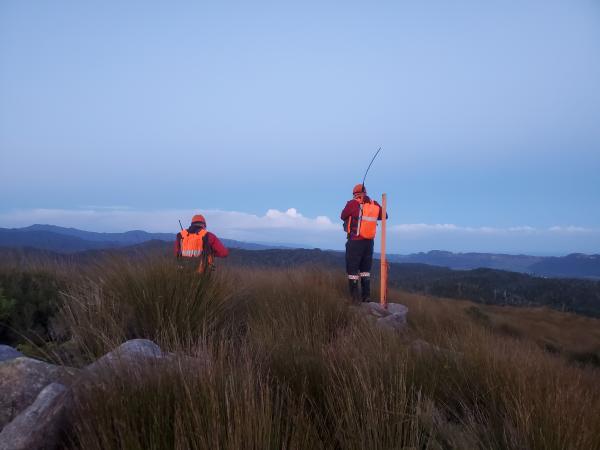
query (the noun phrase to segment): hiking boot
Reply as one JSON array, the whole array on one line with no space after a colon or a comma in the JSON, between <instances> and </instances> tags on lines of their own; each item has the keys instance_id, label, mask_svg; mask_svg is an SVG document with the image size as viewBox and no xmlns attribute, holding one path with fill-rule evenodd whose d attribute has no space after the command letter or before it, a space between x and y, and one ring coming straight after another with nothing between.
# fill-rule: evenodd
<instances>
[{"instance_id":1,"label":"hiking boot","mask_svg":"<svg viewBox=\"0 0 600 450\"><path fill-rule=\"evenodd\" d=\"M350 295L350 297L353 302L360 302L360 298L358 280L356 279L350 279L348 280Z\"/></svg>"},{"instance_id":2,"label":"hiking boot","mask_svg":"<svg viewBox=\"0 0 600 450\"><path fill-rule=\"evenodd\" d=\"M370 301L370 277L368 276L361 276L360 281L361 279L361 297L363 302L367 302Z\"/></svg>"}]
</instances>

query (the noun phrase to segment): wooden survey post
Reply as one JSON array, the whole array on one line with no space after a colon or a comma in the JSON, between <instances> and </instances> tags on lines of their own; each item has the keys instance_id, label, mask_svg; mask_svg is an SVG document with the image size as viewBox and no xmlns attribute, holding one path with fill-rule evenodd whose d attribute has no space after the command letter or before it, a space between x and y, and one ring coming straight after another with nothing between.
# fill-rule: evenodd
<instances>
[{"instance_id":1,"label":"wooden survey post","mask_svg":"<svg viewBox=\"0 0 600 450\"><path fill-rule=\"evenodd\" d=\"M382 222L381 238L380 275L380 302L381 306L387 309L387 272L386 249L386 202L387 200L385 192L382 196Z\"/></svg>"}]
</instances>

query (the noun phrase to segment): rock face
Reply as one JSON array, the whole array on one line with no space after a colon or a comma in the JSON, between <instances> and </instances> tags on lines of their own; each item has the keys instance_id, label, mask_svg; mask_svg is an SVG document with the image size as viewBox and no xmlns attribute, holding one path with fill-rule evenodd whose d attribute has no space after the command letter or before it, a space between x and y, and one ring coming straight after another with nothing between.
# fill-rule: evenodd
<instances>
[{"instance_id":1,"label":"rock face","mask_svg":"<svg viewBox=\"0 0 600 450\"><path fill-rule=\"evenodd\" d=\"M67 383L77 371L73 369L57 366L26 357L19 357L0 363L0 430L24 409L32 404L42 389L50 383L57 382Z\"/></svg>"},{"instance_id":2,"label":"rock face","mask_svg":"<svg viewBox=\"0 0 600 450\"><path fill-rule=\"evenodd\" d=\"M125 342L114 350L104 355L97 360L86 367L85 371L89 373L104 369L113 367L119 364L133 364L153 359L161 358L165 356L158 345L149 340L143 339L136 339Z\"/></svg>"},{"instance_id":3,"label":"rock face","mask_svg":"<svg viewBox=\"0 0 600 450\"><path fill-rule=\"evenodd\" d=\"M63 384L53 383L45 387L39 394L32 405L27 408L22 412L0 432L0 450L31 450L54 449L58 441L59 435L64 424L66 405L69 400L68 390Z\"/></svg>"},{"instance_id":4,"label":"rock face","mask_svg":"<svg viewBox=\"0 0 600 450\"><path fill-rule=\"evenodd\" d=\"M390 314L377 320L377 326L385 328L390 328L396 330L402 330L406 328L407 324L407 320L408 308L405 306L400 304L390 303L387 310Z\"/></svg>"},{"instance_id":5,"label":"rock face","mask_svg":"<svg viewBox=\"0 0 600 450\"><path fill-rule=\"evenodd\" d=\"M379 303L374 302L370 302L361 305L361 307L366 314L375 318L377 326L400 331L406 328L407 324L407 319L408 309L405 305L394 303L388 303L387 309L383 308Z\"/></svg>"},{"instance_id":6,"label":"rock face","mask_svg":"<svg viewBox=\"0 0 600 450\"><path fill-rule=\"evenodd\" d=\"M11 347L7 345L0 345L0 362L5 361L19 357L23 356L23 354L12 347Z\"/></svg>"}]
</instances>

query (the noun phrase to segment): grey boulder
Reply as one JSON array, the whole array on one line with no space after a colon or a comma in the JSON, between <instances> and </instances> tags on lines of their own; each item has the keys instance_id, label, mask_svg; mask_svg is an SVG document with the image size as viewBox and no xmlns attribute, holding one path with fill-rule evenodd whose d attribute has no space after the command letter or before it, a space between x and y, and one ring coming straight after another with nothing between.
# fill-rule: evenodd
<instances>
[{"instance_id":1,"label":"grey boulder","mask_svg":"<svg viewBox=\"0 0 600 450\"><path fill-rule=\"evenodd\" d=\"M390 312L384 308L377 302L368 302L366 303L361 303L360 306L363 312L368 315L378 318L389 316Z\"/></svg>"},{"instance_id":2,"label":"grey boulder","mask_svg":"<svg viewBox=\"0 0 600 450\"><path fill-rule=\"evenodd\" d=\"M0 450L48 450L55 449L58 445L60 434L64 426L66 404L69 400L69 394L67 389L63 384L53 383L45 387L38 395L34 402L20 414L0 432Z\"/></svg>"},{"instance_id":3,"label":"grey boulder","mask_svg":"<svg viewBox=\"0 0 600 450\"><path fill-rule=\"evenodd\" d=\"M387 308L382 307L379 303L373 302L362 304L361 307L366 314L375 318L378 327L400 331L405 329L407 325L407 320L408 308L404 305L396 303L388 303Z\"/></svg>"},{"instance_id":4,"label":"grey boulder","mask_svg":"<svg viewBox=\"0 0 600 450\"><path fill-rule=\"evenodd\" d=\"M44 387L53 382L69 383L72 379L77 370L46 363L41 361L26 357L19 357L0 363L0 429L7 425L10 421L33 402Z\"/></svg>"},{"instance_id":5,"label":"grey boulder","mask_svg":"<svg viewBox=\"0 0 600 450\"><path fill-rule=\"evenodd\" d=\"M97 360L86 367L85 372L92 373L105 369L109 369L125 365L130 365L145 362L154 359L160 359L166 356L161 350L159 346L150 340L144 339L134 339L125 342L112 351L104 355Z\"/></svg>"},{"instance_id":6,"label":"grey boulder","mask_svg":"<svg viewBox=\"0 0 600 450\"><path fill-rule=\"evenodd\" d=\"M377 326L381 327L395 330L400 331L405 329L407 325L407 319L408 309L405 305L394 303L389 303L387 310L390 314L377 320Z\"/></svg>"},{"instance_id":7,"label":"grey boulder","mask_svg":"<svg viewBox=\"0 0 600 450\"><path fill-rule=\"evenodd\" d=\"M14 348L7 345L0 345L0 362L5 361L19 357L23 356L23 354Z\"/></svg>"}]
</instances>

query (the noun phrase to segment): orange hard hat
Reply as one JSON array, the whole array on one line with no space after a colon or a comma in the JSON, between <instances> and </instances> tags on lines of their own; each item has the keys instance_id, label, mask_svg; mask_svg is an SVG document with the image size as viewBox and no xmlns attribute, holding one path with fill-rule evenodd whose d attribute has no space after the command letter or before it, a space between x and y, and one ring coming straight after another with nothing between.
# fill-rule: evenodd
<instances>
[{"instance_id":1,"label":"orange hard hat","mask_svg":"<svg viewBox=\"0 0 600 450\"><path fill-rule=\"evenodd\" d=\"M353 194L362 193L366 193L366 189L363 184L358 184L354 186L353 190Z\"/></svg>"},{"instance_id":2,"label":"orange hard hat","mask_svg":"<svg viewBox=\"0 0 600 450\"><path fill-rule=\"evenodd\" d=\"M202 214L198 214L193 216L191 222L193 223L197 222L201 222L205 224L206 224L206 222L204 217Z\"/></svg>"}]
</instances>

